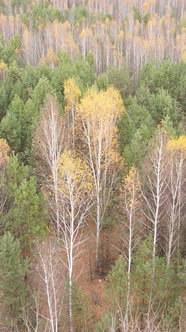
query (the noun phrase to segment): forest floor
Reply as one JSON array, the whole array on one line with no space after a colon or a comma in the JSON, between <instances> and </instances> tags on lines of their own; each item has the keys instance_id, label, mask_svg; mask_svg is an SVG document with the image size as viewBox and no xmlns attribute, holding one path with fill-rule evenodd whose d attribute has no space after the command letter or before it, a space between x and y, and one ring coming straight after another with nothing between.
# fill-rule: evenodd
<instances>
[{"instance_id":1,"label":"forest floor","mask_svg":"<svg viewBox=\"0 0 186 332\"><path fill-rule=\"evenodd\" d=\"M90 319L97 321L102 317L107 308L106 291L105 287L106 281L106 277L119 253L117 249L119 234L119 229L113 226L104 227L100 235L100 259L98 273L95 272L95 236L96 228L94 222L89 222L88 226L83 229L82 236L83 241L78 250L78 255L75 261L73 275L74 282L78 289L82 291L88 301L87 313L89 309ZM65 285L67 277L67 271L64 264L65 260L65 253L61 245L59 247L54 237L49 237L42 243L37 243L35 250L35 255L32 260L31 267L31 271L28 277L28 281L31 286L31 290L34 289L34 295L33 293L34 302L37 297L40 314L44 317L48 317L48 306L44 276L44 264L49 262L51 257L51 264L53 267L54 278L57 282L56 286L56 290L60 300L59 303L63 302L63 315L68 315L67 310L67 300L64 295ZM6 328L0 320L0 332L10 332L10 330ZM66 331L66 327L63 326L62 331ZM47 273L51 273L50 268ZM79 318L77 315L77 321Z\"/></svg>"},{"instance_id":2,"label":"forest floor","mask_svg":"<svg viewBox=\"0 0 186 332\"><path fill-rule=\"evenodd\" d=\"M76 262L74 272L74 276L77 284L87 296L90 302L91 307L96 318L99 319L104 313L107 308L107 305L105 287L106 277L111 268L115 261L119 253L117 248L119 236L118 229L112 226L108 226L103 229L100 234L100 247L99 254L100 258L99 265L97 273L95 271L96 264L95 257L95 237L96 229L95 224L90 222L88 227L84 229L83 237L87 239L84 243L82 249L81 253Z\"/></svg>"},{"instance_id":3,"label":"forest floor","mask_svg":"<svg viewBox=\"0 0 186 332\"><path fill-rule=\"evenodd\" d=\"M82 235L83 242L78 249L79 253L75 261L73 275L74 282L86 297L88 301L88 308L91 318L93 317L94 321L100 320L107 308L106 294L105 287L106 282L105 278L110 270L113 263L118 255L117 245L119 236L118 231L114 226L107 226L101 231L100 242L100 260L98 273L95 272L95 224L90 222L88 226L84 228ZM42 278L43 272L41 268L41 260L39 263L39 255L37 254L32 266L32 272L30 277L34 283L33 288L38 290L41 295L40 298L40 305L42 308L42 315L46 317L48 315L47 310L47 301L45 287ZM61 256L61 261L65 262L65 254L63 250L57 248L56 244L54 242L54 256L53 260L57 259L56 264L53 262L54 269L57 268L57 277L58 283L57 288L57 292L60 292L65 289L65 282L67 275L67 269L64 270L64 265L60 266L58 257ZM49 238L39 248L41 254L44 260L48 261L50 256L49 249L51 245L51 239ZM61 298L63 298L65 303L67 303L67 299L65 299L65 295L61 293ZM64 306L62 310L67 312L67 306ZM62 331L66 331L64 327Z\"/></svg>"}]
</instances>

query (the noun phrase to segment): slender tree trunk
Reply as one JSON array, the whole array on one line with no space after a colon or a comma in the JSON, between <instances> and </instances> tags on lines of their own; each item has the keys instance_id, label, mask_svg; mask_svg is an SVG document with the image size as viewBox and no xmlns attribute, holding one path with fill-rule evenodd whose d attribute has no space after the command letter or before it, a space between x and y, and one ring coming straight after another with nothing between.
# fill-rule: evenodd
<instances>
[{"instance_id":1,"label":"slender tree trunk","mask_svg":"<svg viewBox=\"0 0 186 332\"><path fill-rule=\"evenodd\" d=\"M169 232L168 247L167 256L166 254L167 258L167 268L170 264L171 258L172 257L173 247L174 234L175 228L175 222L176 222L175 218L174 207L173 210L171 214L171 217L169 221L169 228L168 232Z\"/></svg>"},{"instance_id":2,"label":"slender tree trunk","mask_svg":"<svg viewBox=\"0 0 186 332\"><path fill-rule=\"evenodd\" d=\"M100 240L100 198L98 194L97 196L97 203L96 220L96 273L100 272L99 271L99 248L100 242L99 244Z\"/></svg>"},{"instance_id":3,"label":"slender tree trunk","mask_svg":"<svg viewBox=\"0 0 186 332\"><path fill-rule=\"evenodd\" d=\"M125 321L125 326L126 332L128 331L128 325L129 307L130 296L131 284L131 271L132 253L132 217L130 214L129 227L129 236L128 253L128 263L127 280L127 291L126 304Z\"/></svg>"},{"instance_id":4,"label":"slender tree trunk","mask_svg":"<svg viewBox=\"0 0 186 332\"><path fill-rule=\"evenodd\" d=\"M72 105L72 147L73 151L75 147L75 114L74 105Z\"/></svg>"},{"instance_id":5,"label":"slender tree trunk","mask_svg":"<svg viewBox=\"0 0 186 332\"><path fill-rule=\"evenodd\" d=\"M74 207L73 209L74 203L73 194L71 194L71 213L70 232L70 240L69 247L70 245L69 251L70 249L69 256L69 332L73 332L73 320L72 303L72 281L73 267L74 251L73 253L74 241L74 223L75 219L74 214Z\"/></svg>"},{"instance_id":6,"label":"slender tree trunk","mask_svg":"<svg viewBox=\"0 0 186 332\"><path fill-rule=\"evenodd\" d=\"M159 218L160 200L160 167L161 167L159 162L158 162L157 179L156 196L157 201L156 202L156 207L154 223L154 227L153 244L152 262L153 266L152 277L152 280L154 280L155 270L155 261L156 255L157 237L158 226Z\"/></svg>"},{"instance_id":7,"label":"slender tree trunk","mask_svg":"<svg viewBox=\"0 0 186 332\"><path fill-rule=\"evenodd\" d=\"M70 272L69 275L69 332L73 332L73 319L72 304L72 276Z\"/></svg>"},{"instance_id":8,"label":"slender tree trunk","mask_svg":"<svg viewBox=\"0 0 186 332\"><path fill-rule=\"evenodd\" d=\"M57 165L55 169L55 174L53 175L54 191L55 207L56 220L57 230L57 234L59 238L60 232L60 212L59 207L58 190L58 182L57 169Z\"/></svg>"}]
</instances>

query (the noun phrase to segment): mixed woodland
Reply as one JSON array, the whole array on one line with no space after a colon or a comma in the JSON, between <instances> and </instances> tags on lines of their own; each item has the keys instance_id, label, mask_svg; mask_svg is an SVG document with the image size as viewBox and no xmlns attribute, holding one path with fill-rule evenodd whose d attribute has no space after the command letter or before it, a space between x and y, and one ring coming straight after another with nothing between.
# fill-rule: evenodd
<instances>
[{"instance_id":1,"label":"mixed woodland","mask_svg":"<svg viewBox=\"0 0 186 332\"><path fill-rule=\"evenodd\" d=\"M186 222L186 13L185 0L0 0L0 332L184 332L186 328L186 268L185 264Z\"/></svg>"}]
</instances>

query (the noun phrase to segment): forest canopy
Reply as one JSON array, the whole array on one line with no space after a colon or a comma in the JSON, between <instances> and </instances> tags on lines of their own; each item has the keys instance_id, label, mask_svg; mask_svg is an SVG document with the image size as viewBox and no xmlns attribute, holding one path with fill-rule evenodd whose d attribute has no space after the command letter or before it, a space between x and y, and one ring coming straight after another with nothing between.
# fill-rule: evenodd
<instances>
[{"instance_id":1,"label":"forest canopy","mask_svg":"<svg viewBox=\"0 0 186 332\"><path fill-rule=\"evenodd\" d=\"M185 325L185 298L186 178L186 16L184 0L164 0L115 0L0 0L0 328L8 332L109 332L183 332Z\"/></svg>"}]
</instances>

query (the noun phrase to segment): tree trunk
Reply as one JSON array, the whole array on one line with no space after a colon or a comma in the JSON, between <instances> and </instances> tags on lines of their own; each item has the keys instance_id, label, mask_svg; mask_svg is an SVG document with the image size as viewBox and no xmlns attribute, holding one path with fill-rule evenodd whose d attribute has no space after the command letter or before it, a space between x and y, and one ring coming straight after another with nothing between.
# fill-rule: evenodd
<instances>
[{"instance_id":1,"label":"tree trunk","mask_svg":"<svg viewBox=\"0 0 186 332\"><path fill-rule=\"evenodd\" d=\"M70 275L69 278L69 332L73 332L73 320L72 305L72 279Z\"/></svg>"},{"instance_id":2,"label":"tree trunk","mask_svg":"<svg viewBox=\"0 0 186 332\"><path fill-rule=\"evenodd\" d=\"M100 199L98 194L97 199L97 207L96 224L96 273L99 273L99 250L100 234Z\"/></svg>"}]
</instances>

